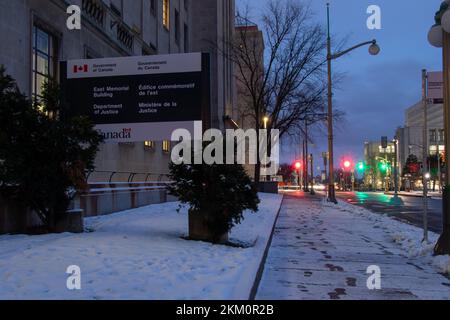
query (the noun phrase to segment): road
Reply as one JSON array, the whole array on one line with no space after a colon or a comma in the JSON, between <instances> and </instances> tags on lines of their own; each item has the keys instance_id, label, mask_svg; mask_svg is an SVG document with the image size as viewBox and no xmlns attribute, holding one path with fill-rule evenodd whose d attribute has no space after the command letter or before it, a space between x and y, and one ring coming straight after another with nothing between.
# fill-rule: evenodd
<instances>
[{"instance_id":1,"label":"road","mask_svg":"<svg viewBox=\"0 0 450 320\"><path fill-rule=\"evenodd\" d=\"M394 201L394 196L385 195L384 193L370 192L337 192L337 198L346 202L363 207L375 213L386 214L398 220L409 223L418 227L423 227L423 198L415 197L399 196L399 201ZM438 233L442 233L442 200L434 199L428 199L428 212L429 230Z\"/></svg>"}]
</instances>

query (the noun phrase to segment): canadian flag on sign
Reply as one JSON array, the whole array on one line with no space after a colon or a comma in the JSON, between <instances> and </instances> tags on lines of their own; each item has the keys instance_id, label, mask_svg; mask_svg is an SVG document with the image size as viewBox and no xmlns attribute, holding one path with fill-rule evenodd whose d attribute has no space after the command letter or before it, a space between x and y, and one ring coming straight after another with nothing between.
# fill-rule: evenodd
<instances>
[{"instance_id":1,"label":"canadian flag on sign","mask_svg":"<svg viewBox=\"0 0 450 320\"><path fill-rule=\"evenodd\" d=\"M74 65L73 70L74 73L83 72L83 73L88 72L88 65L86 64L84 65Z\"/></svg>"}]
</instances>

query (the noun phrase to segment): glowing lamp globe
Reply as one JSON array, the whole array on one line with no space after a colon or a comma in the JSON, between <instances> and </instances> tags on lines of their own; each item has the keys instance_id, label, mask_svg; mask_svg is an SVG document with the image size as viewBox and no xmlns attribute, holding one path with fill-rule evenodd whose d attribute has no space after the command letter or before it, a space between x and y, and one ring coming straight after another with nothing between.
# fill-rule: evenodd
<instances>
[{"instance_id":1,"label":"glowing lamp globe","mask_svg":"<svg viewBox=\"0 0 450 320\"><path fill-rule=\"evenodd\" d=\"M441 26L439 25L435 25L433 26L432 26L428 34L428 40L431 45L435 47L440 48L443 46L443 30Z\"/></svg>"}]
</instances>

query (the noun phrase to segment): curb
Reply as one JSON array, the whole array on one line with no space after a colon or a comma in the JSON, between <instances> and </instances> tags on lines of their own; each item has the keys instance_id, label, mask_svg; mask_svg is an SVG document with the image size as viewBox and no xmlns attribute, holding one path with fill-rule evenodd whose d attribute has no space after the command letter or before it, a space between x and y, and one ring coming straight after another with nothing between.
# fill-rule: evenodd
<instances>
[{"instance_id":1,"label":"curb","mask_svg":"<svg viewBox=\"0 0 450 320\"><path fill-rule=\"evenodd\" d=\"M254 301L261 281L269 251L272 243L274 233L283 205L285 199L285 195L283 195L282 201L274 222L269 239L267 242L267 244L257 272L256 275L249 297L248 301Z\"/></svg>"},{"instance_id":2,"label":"curb","mask_svg":"<svg viewBox=\"0 0 450 320\"><path fill-rule=\"evenodd\" d=\"M423 195L417 194L407 194L399 193L398 196L412 197L419 198L423 198ZM428 198L437 198L441 199L441 198L429 195L428 194ZM392 193L385 193L383 194L393 196L396 194Z\"/></svg>"}]
</instances>

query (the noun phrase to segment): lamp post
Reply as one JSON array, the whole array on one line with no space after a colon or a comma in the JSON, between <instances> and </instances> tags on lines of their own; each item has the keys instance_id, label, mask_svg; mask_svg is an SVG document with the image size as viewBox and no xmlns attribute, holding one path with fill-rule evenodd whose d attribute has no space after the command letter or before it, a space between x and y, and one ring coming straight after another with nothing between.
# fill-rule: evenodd
<instances>
[{"instance_id":1,"label":"lamp post","mask_svg":"<svg viewBox=\"0 0 450 320\"><path fill-rule=\"evenodd\" d=\"M428 35L428 39L431 45L438 47L442 47L443 55L443 72L444 86L443 90L444 104L444 119L445 141L445 157L446 175L444 183L442 203L443 207L443 231L435 247L434 251L435 255L443 255L450 254L450 184L449 163L450 157L448 152L450 149L450 60L450 19L449 0L445 0L441 5L435 16L435 23L431 28Z\"/></svg>"},{"instance_id":2,"label":"lamp post","mask_svg":"<svg viewBox=\"0 0 450 320\"><path fill-rule=\"evenodd\" d=\"M308 141L309 137L308 126L308 120L306 116L305 122L305 126L304 145L304 165L305 163L304 170L305 174L304 179L304 192L310 192L309 187L309 159L308 161L309 156L309 152Z\"/></svg>"},{"instance_id":3,"label":"lamp post","mask_svg":"<svg viewBox=\"0 0 450 320\"><path fill-rule=\"evenodd\" d=\"M380 52L380 48L377 44L376 40L365 42L359 44L341 52L332 55L331 48L330 17L330 6L327 2L327 57L328 79L328 118L327 116L328 124L328 138L329 160L329 177L328 200L330 202L337 203L335 194L334 171L333 135L333 111L332 100L333 96L332 87L332 66L331 62L336 59L354 50L363 46L370 45L369 50L370 55L376 55Z\"/></svg>"}]
</instances>

